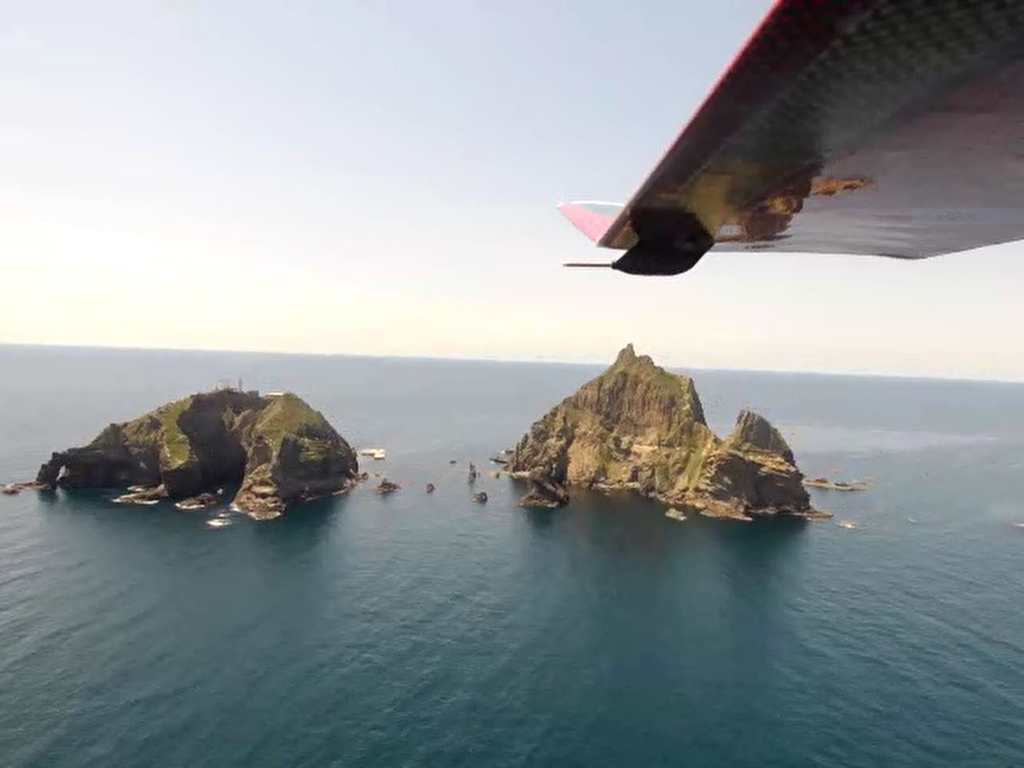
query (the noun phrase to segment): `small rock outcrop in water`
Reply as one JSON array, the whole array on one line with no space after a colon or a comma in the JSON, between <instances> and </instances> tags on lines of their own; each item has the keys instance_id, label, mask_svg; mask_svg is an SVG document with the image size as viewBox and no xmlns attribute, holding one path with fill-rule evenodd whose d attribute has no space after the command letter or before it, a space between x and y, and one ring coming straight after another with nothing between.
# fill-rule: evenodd
<instances>
[{"instance_id":1,"label":"small rock outcrop in water","mask_svg":"<svg viewBox=\"0 0 1024 768\"><path fill-rule=\"evenodd\" d=\"M501 466L507 465L512 458L514 452L510 449L503 449L490 458L490 461L496 464L503 465Z\"/></svg>"},{"instance_id":2,"label":"small rock outcrop in water","mask_svg":"<svg viewBox=\"0 0 1024 768\"><path fill-rule=\"evenodd\" d=\"M179 509L187 511L200 510L216 504L221 500L216 493L203 493L196 496L190 497L179 502L174 505Z\"/></svg>"},{"instance_id":3,"label":"small rock outcrop in water","mask_svg":"<svg viewBox=\"0 0 1024 768\"><path fill-rule=\"evenodd\" d=\"M481 491L473 494L473 500L478 503L485 504L488 500L488 496L485 492Z\"/></svg>"},{"instance_id":4,"label":"small rock outcrop in water","mask_svg":"<svg viewBox=\"0 0 1024 768\"><path fill-rule=\"evenodd\" d=\"M812 487L820 489L850 492L864 491L868 489L868 483L863 480L846 481L836 480L831 480L825 477L817 477L804 480L804 485L808 487Z\"/></svg>"},{"instance_id":5,"label":"small rock outcrop in water","mask_svg":"<svg viewBox=\"0 0 1024 768\"><path fill-rule=\"evenodd\" d=\"M477 470L474 464L471 461L469 465L468 477L468 481L471 485L476 481L478 474Z\"/></svg>"},{"instance_id":6,"label":"small rock outcrop in water","mask_svg":"<svg viewBox=\"0 0 1024 768\"><path fill-rule=\"evenodd\" d=\"M14 496L25 490L46 491L51 491L56 490L54 486L48 483L43 483L36 480L23 482L11 482L4 484L0 490L5 495Z\"/></svg>"},{"instance_id":7,"label":"small rock outcrop in water","mask_svg":"<svg viewBox=\"0 0 1024 768\"><path fill-rule=\"evenodd\" d=\"M629 489L661 501L681 511L737 519L784 514L808 518L828 516L812 508L791 450L779 432L765 418L746 410L740 413L733 432L722 441L709 429L692 379L662 370L648 356L637 356L631 345L622 350L612 366L533 424L516 448L507 469L530 485L520 504L524 506L559 506L567 500L567 487L576 485L601 490Z\"/></svg>"},{"instance_id":8,"label":"small rock outcrop in water","mask_svg":"<svg viewBox=\"0 0 1024 768\"><path fill-rule=\"evenodd\" d=\"M165 405L132 421L108 426L88 445L55 453L39 470L35 485L52 488L116 488L134 486L118 500L124 503L152 503L161 498L182 501L212 492L224 485L241 484L231 505L257 519L280 516L290 504L344 491L356 481L358 469L355 453L323 416L294 394L267 396L232 389L192 395Z\"/></svg>"},{"instance_id":9,"label":"small rock outcrop in water","mask_svg":"<svg viewBox=\"0 0 1024 768\"><path fill-rule=\"evenodd\" d=\"M376 493L384 495L392 493L398 490L400 490L401 486L385 478L384 477L374 490Z\"/></svg>"},{"instance_id":10,"label":"small rock outcrop in water","mask_svg":"<svg viewBox=\"0 0 1024 768\"><path fill-rule=\"evenodd\" d=\"M527 508L558 508L566 505L570 500L568 492L562 484L550 478L547 472L542 469L535 469L527 474L528 491L520 500L520 505Z\"/></svg>"},{"instance_id":11,"label":"small rock outcrop in water","mask_svg":"<svg viewBox=\"0 0 1024 768\"><path fill-rule=\"evenodd\" d=\"M427 494L431 494L435 492L436 488L434 484L428 482L426 485L425 490Z\"/></svg>"},{"instance_id":12,"label":"small rock outcrop in water","mask_svg":"<svg viewBox=\"0 0 1024 768\"><path fill-rule=\"evenodd\" d=\"M123 504L131 504L144 505L155 504L164 499L168 498L166 487L162 484L154 487L136 486L128 487L128 492L113 499L114 503Z\"/></svg>"}]
</instances>

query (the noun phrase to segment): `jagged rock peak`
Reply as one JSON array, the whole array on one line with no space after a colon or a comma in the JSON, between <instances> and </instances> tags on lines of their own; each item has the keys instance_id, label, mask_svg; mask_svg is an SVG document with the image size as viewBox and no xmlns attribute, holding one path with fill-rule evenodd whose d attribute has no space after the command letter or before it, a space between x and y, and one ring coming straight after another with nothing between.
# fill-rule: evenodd
<instances>
[{"instance_id":1,"label":"jagged rock peak","mask_svg":"<svg viewBox=\"0 0 1024 768\"><path fill-rule=\"evenodd\" d=\"M634 348L633 344L629 343L619 352L611 368L616 368L627 367L636 369L649 368L657 368L652 358L647 355L637 355Z\"/></svg>"},{"instance_id":2,"label":"jagged rock peak","mask_svg":"<svg viewBox=\"0 0 1024 768\"><path fill-rule=\"evenodd\" d=\"M621 405L622 395L653 408L659 421L671 416L673 411L678 410L683 417L701 424L706 424L703 408L694 383L690 377L669 372L655 364L649 355L637 355L631 342L620 351L614 363L599 377L581 388L574 397L578 397L589 388L597 390L608 406Z\"/></svg>"},{"instance_id":3,"label":"jagged rock peak","mask_svg":"<svg viewBox=\"0 0 1024 768\"><path fill-rule=\"evenodd\" d=\"M635 360L637 357L632 343L628 343L618 354L615 361L615 364L624 364Z\"/></svg>"},{"instance_id":4,"label":"jagged rock peak","mask_svg":"<svg viewBox=\"0 0 1024 768\"><path fill-rule=\"evenodd\" d=\"M738 416L735 427L726 442L732 447L741 450L753 450L764 451L781 455L788 463L795 463L792 451L779 431L763 417L756 413L747 409L743 409Z\"/></svg>"}]
</instances>

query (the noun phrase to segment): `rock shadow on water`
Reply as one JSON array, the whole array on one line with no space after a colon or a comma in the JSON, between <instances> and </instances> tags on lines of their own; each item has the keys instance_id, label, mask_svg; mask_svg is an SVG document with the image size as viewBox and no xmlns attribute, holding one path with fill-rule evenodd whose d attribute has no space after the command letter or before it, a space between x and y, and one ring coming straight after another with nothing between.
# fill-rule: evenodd
<instances>
[{"instance_id":1,"label":"rock shadow on water","mask_svg":"<svg viewBox=\"0 0 1024 768\"><path fill-rule=\"evenodd\" d=\"M292 531L313 534L330 527L336 516L342 513L350 502L350 494L345 495L324 497L303 503L301 510L296 513L283 515L268 521L260 521L252 527L261 533L265 529L268 535L275 535L282 531Z\"/></svg>"},{"instance_id":2,"label":"rock shadow on water","mask_svg":"<svg viewBox=\"0 0 1024 768\"><path fill-rule=\"evenodd\" d=\"M611 561L645 570L656 569L683 552L676 539L666 534L665 528L672 523L663 517L663 506L657 502L626 491L602 491L579 489L574 493L572 501L561 509L547 510L563 538L571 545L582 539L598 551L615 554Z\"/></svg>"},{"instance_id":3,"label":"rock shadow on water","mask_svg":"<svg viewBox=\"0 0 1024 768\"><path fill-rule=\"evenodd\" d=\"M524 516L531 527L539 529L547 529L552 527L556 521L556 517L563 513L566 509L538 508L529 508L524 511Z\"/></svg>"},{"instance_id":4,"label":"rock shadow on water","mask_svg":"<svg viewBox=\"0 0 1024 768\"><path fill-rule=\"evenodd\" d=\"M352 503L349 495L317 499L303 504L301 514L288 514L266 521L247 520L245 515L238 515L238 523L228 530L244 530L243 546L251 551L255 562L272 568L294 569L298 558L312 557L312 560L301 560L308 565L328 562L336 558L338 550L338 538L345 529L347 506Z\"/></svg>"},{"instance_id":5,"label":"rock shadow on water","mask_svg":"<svg viewBox=\"0 0 1024 768\"><path fill-rule=\"evenodd\" d=\"M722 520L698 515L691 520L715 532L722 540L742 544L749 542L755 542L757 546L769 545L766 549L758 549L758 552L773 550L806 537L809 530L816 522L784 515L773 518L757 517L750 521Z\"/></svg>"},{"instance_id":6,"label":"rock shadow on water","mask_svg":"<svg viewBox=\"0 0 1024 768\"><path fill-rule=\"evenodd\" d=\"M40 507L49 507L51 508L58 507L64 504L63 494L57 491L39 491L35 496Z\"/></svg>"},{"instance_id":7,"label":"rock shadow on water","mask_svg":"<svg viewBox=\"0 0 1024 768\"><path fill-rule=\"evenodd\" d=\"M521 511L529 525L537 530L552 529L561 523L599 531L605 521L613 532L621 527L623 531L646 530L662 544L684 538L699 541L706 540L708 546L721 546L730 550L747 549L755 559L785 557L787 550L795 544L807 539L807 533L816 522L793 516L757 517L749 521L708 517L697 512L687 513L685 525L665 516L667 506L659 501L641 496L626 490L601 491L576 488L569 504L561 508L530 508Z\"/></svg>"}]
</instances>

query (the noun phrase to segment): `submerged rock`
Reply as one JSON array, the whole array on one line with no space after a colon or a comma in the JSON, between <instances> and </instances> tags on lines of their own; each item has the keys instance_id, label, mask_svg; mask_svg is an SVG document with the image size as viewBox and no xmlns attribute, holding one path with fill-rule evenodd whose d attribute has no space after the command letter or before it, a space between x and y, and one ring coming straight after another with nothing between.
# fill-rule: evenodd
<instances>
[{"instance_id":1,"label":"submerged rock","mask_svg":"<svg viewBox=\"0 0 1024 768\"><path fill-rule=\"evenodd\" d=\"M124 504L151 505L157 504L160 501L168 498L167 490L163 484L151 487L141 486L132 486L128 488L128 493L119 496L113 499L113 503Z\"/></svg>"},{"instance_id":2,"label":"submerged rock","mask_svg":"<svg viewBox=\"0 0 1024 768\"><path fill-rule=\"evenodd\" d=\"M471 462L469 465L468 478L468 482L472 485L476 481L478 474L477 470L474 464Z\"/></svg>"},{"instance_id":3,"label":"submerged rock","mask_svg":"<svg viewBox=\"0 0 1024 768\"><path fill-rule=\"evenodd\" d=\"M3 494L12 496L17 495L22 491L28 490L43 491L52 491L56 489L53 485L33 480L34 481L14 482L5 483L0 490Z\"/></svg>"},{"instance_id":4,"label":"submerged rock","mask_svg":"<svg viewBox=\"0 0 1024 768\"><path fill-rule=\"evenodd\" d=\"M804 485L808 487L813 487L819 489L852 492L866 491L868 487L867 481L861 480L848 481L831 480L825 477L817 477L804 480Z\"/></svg>"},{"instance_id":5,"label":"submerged rock","mask_svg":"<svg viewBox=\"0 0 1024 768\"><path fill-rule=\"evenodd\" d=\"M630 344L620 352L613 365L535 422L517 446L508 467L514 476L527 480L530 488L520 503L526 506L557 506L559 501L568 486L581 486L605 491L627 489L658 499L671 506L712 516L739 519L780 514L810 518L824 516L812 508L791 450L780 433L766 419L746 409L740 413L733 431L724 441L715 436L706 423L703 409L692 379L662 370L647 356L637 356Z\"/></svg>"},{"instance_id":6,"label":"submerged rock","mask_svg":"<svg viewBox=\"0 0 1024 768\"><path fill-rule=\"evenodd\" d=\"M134 420L108 426L88 445L55 453L40 467L36 483L47 488L92 488L145 487L120 496L122 503L148 503L158 497L145 496L161 486L165 498L181 501L233 484L241 485L232 506L256 518L274 518L294 503L331 494L352 485L359 471L354 451L320 414L293 393L269 396L229 389L192 395L165 405Z\"/></svg>"},{"instance_id":7,"label":"submerged rock","mask_svg":"<svg viewBox=\"0 0 1024 768\"><path fill-rule=\"evenodd\" d=\"M498 464L503 466L508 464L511 460L514 452L510 449L503 449L489 459L492 463Z\"/></svg>"},{"instance_id":8,"label":"submerged rock","mask_svg":"<svg viewBox=\"0 0 1024 768\"><path fill-rule=\"evenodd\" d=\"M401 489L401 486L398 484L388 480L389 479L383 478L374 491L379 494L389 494Z\"/></svg>"},{"instance_id":9,"label":"submerged rock","mask_svg":"<svg viewBox=\"0 0 1024 768\"><path fill-rule=\"evenodd\" d=\"M435 492L436 488L434 484L428 482L426 485L425 490L427 494L431 494Z\"/></svg>"},{"instance_id":10,"label":"submerged rock","mask_svg":"<svg viewBox=\"0 0 1024 768\"><path fill-rule=\"evenodd\" d=\"M185 499L175 504L176 508L186 511L200 510L216 504L221 501L219 493L205 493Z\"/></svg>"}]
</instances>

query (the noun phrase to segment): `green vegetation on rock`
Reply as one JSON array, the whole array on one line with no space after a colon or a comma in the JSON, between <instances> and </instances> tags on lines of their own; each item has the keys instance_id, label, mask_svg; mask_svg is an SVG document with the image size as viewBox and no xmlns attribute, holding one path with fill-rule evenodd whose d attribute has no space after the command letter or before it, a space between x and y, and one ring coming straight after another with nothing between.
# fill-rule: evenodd
<instances>
[{"instance_id":1,"label":"green vegetation on rock","mask_svg":"<svg viewBox=\"0 0 1024 768\"><path fill-rule=\"evenodd\" d=\"M720 441L707 426L703 408L691 378L663 370L647 356L639 356L629 344L603 374L588 382L533 424L517 446L509 468L517 477L530 479L530 497L556 498L550 489L567 484L604 489L633 489L668 503L713 515L745 518L751 515L784 513L814 516L788 446L777 431L760 416L743 410L732 435Z\"/></svg>"},{"instance_id":2,"label":"green vegetation on rock","mask_svg":"<svg viewBox=\"0 0 1024 768\"><path fill-rule=\"evenodd\" d=\"M299 440L301 448L300 456L303 461L310 462L322 461L329 456L332 446L327 441L314 438L300 437Z\"/></svg>"},{"instance_id":3,"label":"green vegetation on rock","mask_svg":"<svg viewBox=\"0 0 1024 768\"><path fill-rule=\"evenodd\" d=\"M163 444L169 464L172 467L186 463L192 455L188 438L178 424L178 419L193 402L193 398L189 396L169 403L157 409L155 413L163 431ZM147 416L129 423L129 425L142 421L148 421Z\"/></svg>"},{"instance_id":4,"label":"green vegetation on rock","mask_svg":"<svg viewBox=\"0 0 1024 768\"><path fill-rule=\"evenodd\" d=\"M224 485L242 484L233 504L256 517L272 517L282 513L289 503L344 490L353 483L359 469L354 451L319 413L293 393L263 397L256 393L228 389L195 394L166 404L132 421L108 426L89 445L57 453L42 466L36 481L52 487L59 483L68 488L148 486L147 497L184 499L213 491Z\"/></svg>"},{"instance_id":5,"label":"green vegetation on rock","mask_svg":"<svg viewBox=\"0 0 1024 768\"><path fill-rule=\"evenodd\" d=\"M261 411L253 427L253 431L261 436L271 444L275 451L279 449L282 441L287 436L298 436L317 433L331 427L321 414L309 406L300 398L291 392L266 398L267 404Z\"/></svg>"}]
</instances>

